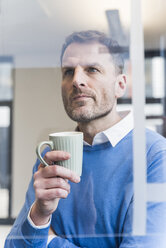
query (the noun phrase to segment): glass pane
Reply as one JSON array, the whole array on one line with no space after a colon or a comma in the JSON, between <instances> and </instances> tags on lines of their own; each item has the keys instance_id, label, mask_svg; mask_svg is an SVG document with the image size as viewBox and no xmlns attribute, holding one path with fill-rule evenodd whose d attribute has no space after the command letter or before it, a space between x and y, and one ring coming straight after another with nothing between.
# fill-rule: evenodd
<instances>
[{"instance_id":1,"label":"glass pane","mask_svg":"<svg viewBox=\"0 0 166 248\"><path fill-rule=\"evenodd\" d=\"M104 32L113 39L117 40L120 45L119 52L124 60L124 71L127 75L127 90L121 102L118 106L119 111L133 109L132 101L134 85L132 75L134 71L129 57L130 37L140 31L136 26L131 35L130 29L136 18L130 19L131 2L142 2L134 0L104 0L100 1L92 0L43 0L13 1L1 0L0 31L2 38L0 42L0 55L8 53L14 55L16 78L15 86L14 117L14 151L12 191L12 208L13 216L17 217L24 201L28 183L32 175L32 167L36 159L35 148L37 142L47 139L49 133L74 129L77 123L70 122L63 108L60 89L62 81L60 59L61 49L66 37L74 31L91 30L98 30ZM151 238L160 234L160 223L155 226L155 221L161 213L160 209L146 208L149 203L145 197L147 186L147 181L143 184L145 191L141 190L143 180L147 176L146 166L139 153L133 153L133 130L131 117L127 124L130 130L123 138L115 132L115 139L119 140L117 146L108 146L112 153L106 153L107 156L103 156L104 148L101 154L95 149L95 161L93 161L91 146L88 146L85 160L86 170L80 184L72 187L69 198L60 200L58 211L54 213L53 220L54 229L66 239L80 246L89 247L117 247L130 245L136 247L137 241L145 237L134 237L133 230L133 212L135 201L135 192L133 174L133 156L137 162L138 167L144 167L144 174L138 173L137 178L137 191L139 195L140 205L145 202L143 214L137 211L138 229L140 228L139 223L148 221L148 234L152 235L148 241L153 242ZM138 116L146 114L146 126L162 134L165 126L163 116L166 112L164 103L165 91L165 47L166 33L164 8L166 0L148 0L142 1L144 34L145 34L145 86L140 73L136 79L136 85L145 87L146 96L150 103L140 105L144 107L137 111ZM9 109L1 108L0 117L0 184L2 204L0 211L2 215L6 216L8 207L9 169L9 139L10 113ZM86 100L92 103L86 110L90 112L99 92L95 87L103 88L103 77L110 77L115 73L111 73L110 58L106 62L110 70L107 75L95 68L89 68L89 64L95 65L104 62L97 57L98 63L87 63L90 54L81 54L83 47L78 52L76 48L69 52L77 52L76 59L85 58L83 65L88 64L88 70L81 70L87 73L85 78L90 77L88 73L93 71L97 72L97 78L100 74L100 79L95 81L93 76L88 82L91 87L83 93L93 93ZM12 65L2 60L0 67L0 100L11 100L13 96ZM110 126L123 118L120 114L115 113L115 119L104 119L99 128L106 130L106 120L109 122ZM157 153L147 159L152 177L148 182L154 182L155 174L153 163L159 168L155 162L159 160L152 161ZM144 149L144 132L136 134L139 145L138 150ZM98 46L97 55L104 56L109 50ZM143 92L138 87L137 96L137 103L142 103ZM28 208L30 208L34 195L33 188L27 203ZM97 108L101 106L103 111L111 103L109 96L107 104L98 104ZM73 57L69 55L69 76L72 71L73 65L70 61ZM143 64L144 58L141 63L136 65L137 73ZM109 87L105 84L105 95L109 94ZM136 122L137 127L143 123L139 117ZM103 90L98 99L104 99ZM149 148L147 157L154 149ZM133 12L137 17L138 7ZM92 131L99 130L92 125ZM116 52L111 52L112 56L116 57ZM20 237L20 227L16 236ZM122 81L126 77L120 75ZM135 52L141 47L135 47ZM153 227L157 234L153 234ZM110 108L110 113L115 108ZM83 106L84 100L79 107ZM98 164L98 174L96 169ZM86 121L82 127L86 125Z\"/></svg>"}]
</instances>

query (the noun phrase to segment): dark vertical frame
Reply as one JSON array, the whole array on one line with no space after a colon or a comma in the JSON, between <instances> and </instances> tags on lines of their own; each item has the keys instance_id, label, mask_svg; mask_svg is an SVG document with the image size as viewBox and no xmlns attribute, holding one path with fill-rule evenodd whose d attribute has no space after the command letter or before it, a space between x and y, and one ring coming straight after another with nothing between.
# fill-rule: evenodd
<instances>
[{"instance_id":1,"label":"dark vertical frame","mask_svg":"<svg viewBox=\"0 0 166 248\"><path fill-rule=\"evenodd\" d=\"M9 130L8 143L9 159L9 183L8 188L9 194L8 211L8 218L0 218L0 224L9 224L13 223L13 220L11 216L12 202L12 118L13 106L12 101L0 101L0 107L9 107L10 111L10 121Z\"/></svg>"},{"instance_id":2,"label":"dark vertical frame","mask_svg":"<svg viewBox=\"0 0 166 248\"><path fill-rule=\"evenodd\" d=\"M14 220L11 215L12 213L12 142L13 132L12 134L13 126L13 99L9 100L0 100L0 104L1 108L3 106L9 107L10 111L10 120L8 142L9 160L9 182L8 186L9 194L8 211L8 217L6 218L0 218L0 224L3 225L8 225L13 224ZM6 63L4 62L11 63L13 66L14 64L13 57L9 56L0 56L0 63ZM15 76L13 68L12 71L13 89L13 97L14 95L14 88Z\"/></svg>"}]
</instances>

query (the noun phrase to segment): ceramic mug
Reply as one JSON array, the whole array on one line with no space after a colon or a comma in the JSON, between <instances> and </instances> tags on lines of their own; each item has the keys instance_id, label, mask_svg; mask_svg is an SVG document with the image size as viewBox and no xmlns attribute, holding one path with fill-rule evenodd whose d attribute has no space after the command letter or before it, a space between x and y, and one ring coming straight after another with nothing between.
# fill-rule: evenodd
<instances>
[{"instance_id":1,"label":"ceramic mug","mask_svg":"<svg viewBox=\"0 0 166 248\"><path fill-rule=\"evenodd\" d=\"M41 154L41 147L44 145L48 145L51 149L52 150L56 150L65 151L69 153L70 153L70 159L61 161L54 162L57 164L67 168L75 172L76 172L77 175L81 176L82 172L82 168L83 150L83 133L81 132L57 132L59 133L55 133L49 134L49 141L44 141L39 143L36 149L36 152L39 159L42 164L46 166L49 166L46 162L42 157Z\"/></svg>"}]
</instances>

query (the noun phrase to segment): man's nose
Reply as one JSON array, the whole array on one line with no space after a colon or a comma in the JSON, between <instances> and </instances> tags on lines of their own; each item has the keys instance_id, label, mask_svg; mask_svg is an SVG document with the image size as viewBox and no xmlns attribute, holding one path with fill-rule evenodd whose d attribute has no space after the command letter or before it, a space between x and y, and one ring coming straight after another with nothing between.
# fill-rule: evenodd
<instances>
[{"instance_id":1,"label":"man's nose","mask_svg":"<svg viewBox=\"0 0 166 248\"><path fill-rule=\"evenodd\" d=\"M73 77L73 87L77 88L81 87L85 87L86 85L86 77L84 72L82 68L78 67L76 68L75 69Z\"/></svg>"}]
</instances>

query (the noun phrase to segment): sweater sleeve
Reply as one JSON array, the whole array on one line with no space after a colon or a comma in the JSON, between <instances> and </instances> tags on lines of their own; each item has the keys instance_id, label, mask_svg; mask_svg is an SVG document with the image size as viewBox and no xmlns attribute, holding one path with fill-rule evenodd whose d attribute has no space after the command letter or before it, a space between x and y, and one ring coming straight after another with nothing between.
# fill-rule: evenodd
<instances>
[{"instance_id":1,"label":"sweater sleeve","mask_svg":"<svg viewBox=\"0 0 166 248\"><path fill-rule=\"evenodd\" d=\"M16 219L14 224L8 236L7 237L5 244L5 248L9 248L34 247L44 247L42 248L46 247L48 235L49 228L49 224L46 228L41 229L35 228L32 226L28 220L28 215L30 208L33 203L35 199L35 194L33 186L33 176L32 176L26 195L25 202L17 218ZM33 175L37 169L39 165L38 159L33 169Z\"/></svg>"},{"instance_id":2,"label":"sweater sleeve","mask_svg":"<svg viewBox=\"0 0 166 248\"><path fill-rule=\"evenodd\" d=\"M47 246L48 234L50 226L50 223L47 227L40 229L34 226L29 222L28 217L29 211L32 205L35 200L35 194L33 186L33 176L32 176L26 195L25 202L22 209L19 214L9 234L6 239L4 248L23 248L21 247L28 248L32 247L35 248L39 248L37 247L44 248L48 247L50 248L57 247L55 248L69 247L74 248L78 247L66 239L65 239L58 237L54 238ZM40 163L37 159L36 163L33 168L33 174L36 172ZM47 149L43 152L42 157L46 153Z\"/></svg>"}]
</instances>

